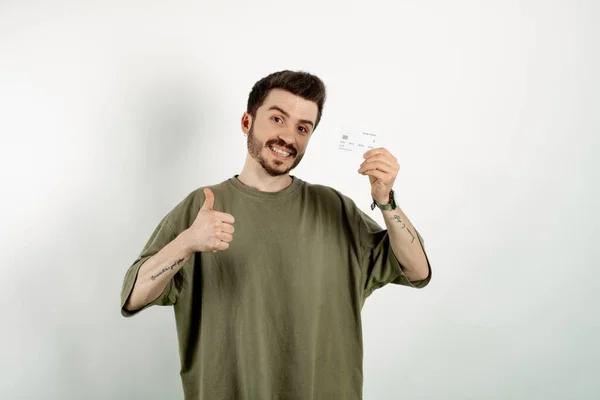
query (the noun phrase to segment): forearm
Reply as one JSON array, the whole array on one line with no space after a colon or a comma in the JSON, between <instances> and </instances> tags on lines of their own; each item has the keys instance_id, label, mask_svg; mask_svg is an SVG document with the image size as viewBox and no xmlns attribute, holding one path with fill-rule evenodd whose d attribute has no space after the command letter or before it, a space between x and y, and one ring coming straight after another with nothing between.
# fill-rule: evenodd
<instances>
[{"instance_id":1,"label":"forearm","mask_svg":"<svg viewBox=\"0 0 600 400\"><path fill-rule=\"evenodd\" d=\"M403 271L409 280L414 281L426 279L429 271L427 259L415 229L411 222L399 207L393 210L382 210L389 237L392 250L402 267Z\"/></svg>"},{"instance_id":2,"label":"forearm","mask_svg":"<svg viewBox=\"0 0 600 400\"><path fill-rule=\"evenodd\" d=\"M186 244L186 236L185 231L164 247L157 253L145 261L139 269L132 291L124 307L129 311L139 310L149 303L155 300L164 290L169 281L181 268L193 253Z\"/></svg>"}]
</instances>

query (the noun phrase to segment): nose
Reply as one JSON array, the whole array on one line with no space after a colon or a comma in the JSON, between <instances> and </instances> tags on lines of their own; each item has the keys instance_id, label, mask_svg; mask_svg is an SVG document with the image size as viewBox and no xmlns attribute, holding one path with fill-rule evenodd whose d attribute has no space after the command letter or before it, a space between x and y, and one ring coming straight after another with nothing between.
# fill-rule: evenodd
<instances>
[{"instance_id":1,"label":"nose","mask_svg":"<svg viewBox=\"0 0 600 400\"><path fill-rule=\"evenodd\" d=\"M295 137L295 131L292 129L286 129L288 128L280 130L279 135L278 135L281 140L285 141L286 145L293 147L294 147Z\"/></svg>"}]
</instances>

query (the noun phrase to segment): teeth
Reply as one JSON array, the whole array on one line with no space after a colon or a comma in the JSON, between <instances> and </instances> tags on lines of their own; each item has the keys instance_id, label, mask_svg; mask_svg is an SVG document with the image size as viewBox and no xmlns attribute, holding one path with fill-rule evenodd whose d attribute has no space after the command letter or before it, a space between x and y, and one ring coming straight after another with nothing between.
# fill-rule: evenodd
<instances>
[{"instance_id":1,"label":"teeth","mask_svg":"<svg viewBox=\"0 0 600 400\"><path fill-rule=\"evenodd\" d=\"M285 157L289 156L291 154L286 152L285 152L273 147L270 147L273 151Z\"/></svg>"}]
</instances>

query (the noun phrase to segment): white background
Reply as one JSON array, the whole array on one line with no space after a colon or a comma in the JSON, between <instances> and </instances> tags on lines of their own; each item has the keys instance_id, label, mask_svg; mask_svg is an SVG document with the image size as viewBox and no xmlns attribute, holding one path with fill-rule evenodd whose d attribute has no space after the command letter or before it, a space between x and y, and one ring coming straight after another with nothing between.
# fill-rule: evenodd
<instances>
[{"instance_id":1,"label":"white background","mask_svg":"<svg viewBox=\"0 0 600 400\"><path fill-rule=\"evenodd\" d=\"M240 172L247 152L239 123L252 85L263 76L281 69L306 70L323 78L329 93L322 120L295 175L311 183L327 184L341 191L382 224L381 214L370 210L368 178L356 174L361 160L335 151L340 126L350 124L378 132L380 142L398 158L402 168L395 185L400 205L423 235L434 271L429 287L419 290L389 285L371 295L364 308L364 399L599 399L600 344L598 206L600 111L598 1L359 1L89 2L0 1L0 160L2 215L0 275L0 398L9 399L182 399L175 325L171 308L154 307L129 320L120 317L119 297L124 274L163 215L195 188L220 182Z\"/></svg>"}]
</instances>

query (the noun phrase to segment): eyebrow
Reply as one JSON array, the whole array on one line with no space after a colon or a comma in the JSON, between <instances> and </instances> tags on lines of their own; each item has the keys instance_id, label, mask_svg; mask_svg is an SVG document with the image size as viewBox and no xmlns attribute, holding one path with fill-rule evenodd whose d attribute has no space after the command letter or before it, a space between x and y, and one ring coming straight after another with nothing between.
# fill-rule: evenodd
<instances>
[{"instance_id":1,"label":"eyebrow","mask_svg":"<svg viewBox=\"0 0 600 400\"><path fill-rule=\"evenodd\" d=\"M275 105L273 105L267 110L276 110L280 112L289 118L290 117L289 113L288 113L279 107ZM314 124L311 120L301 119L300 118L299 122L311 125L314 129Z\"/></svg>"}]
</instances>

